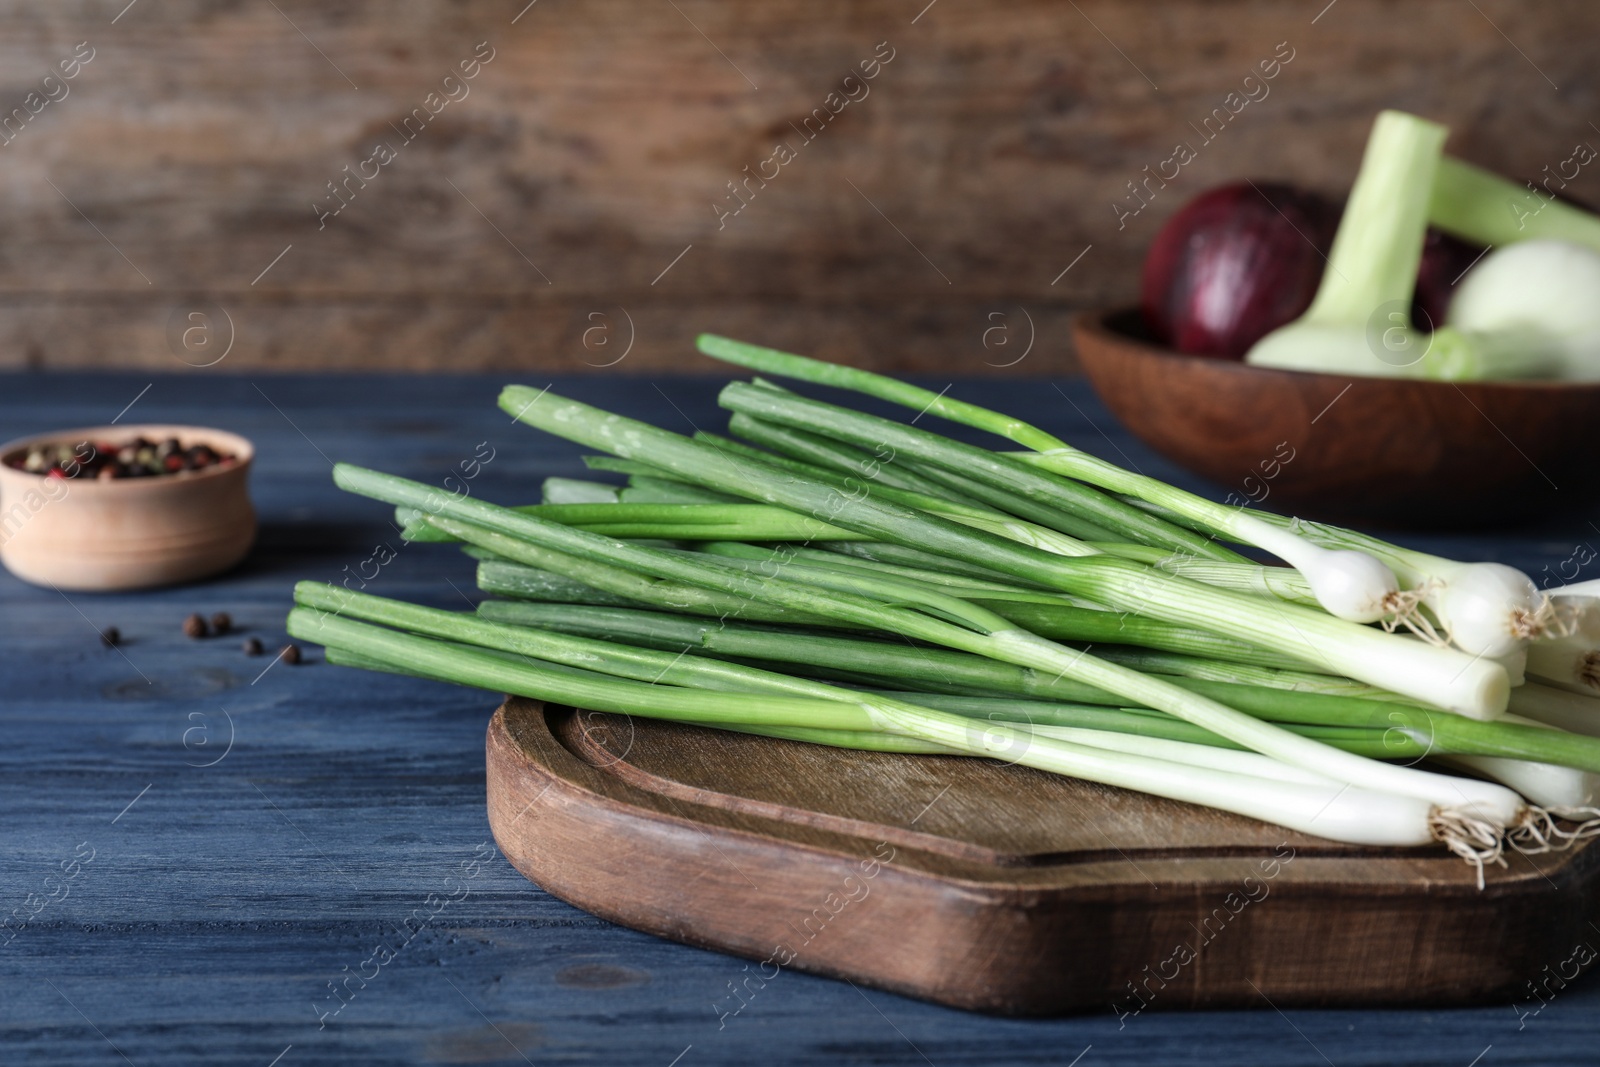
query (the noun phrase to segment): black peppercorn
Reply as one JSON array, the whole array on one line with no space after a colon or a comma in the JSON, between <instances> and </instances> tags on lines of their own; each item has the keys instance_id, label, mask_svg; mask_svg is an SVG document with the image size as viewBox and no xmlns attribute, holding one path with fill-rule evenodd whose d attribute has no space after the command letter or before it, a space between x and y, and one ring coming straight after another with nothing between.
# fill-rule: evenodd
<instances>
[{"instance_id":1,"label":"black peppercorn","mask_svg":"<svg viewBox=\"0 0 1600 1067\"><path fill-rule=\"evenodd\" d=\"M263 646L260 640L255 637L249 637L241 646L244 653L249 656L257 656L263 654Z\"/></svg>"},{"instance_id":2,"label":"black peppercorn","mask_svg":"<svg viewBox=\"0 0 1600 1067\"><path fill-rule=\"evenodd\" d=\"M192 638L203 638L209 635L209 629L205 619L198 614L191 614L184 620L182 628L184 634Z\"/></svg>"},{"instance_id":3,"label":"black peppercorn","mask_svg":"<svg viewBox=\"0 0 1600 1067\"><path fill-rule=\"evenodd\" d=\"M284 647L278 655L286 664L295 665L301 663L301 654L297 645L291 644Z\"/></svg>"},{"instance_id":4,"label":"black peppercorn","mask_svg":"<svg viewBox=\"0 0 1600 1067\"><path fill-rule=\"evenodd\" d=\"M119 630L115 627L107 627L100 631L100 638L103 645L107 647L114 647L120 643L120 635Z\"/></svg>"},{"instance_id":5,"label":"black peppercorn","mask_svg":"<svg viewBox=\"0 0 1600 1067\"><path fill-rule=\"evenodd\" d=\"M210 617L210 625L213 632L218 635L227 634L232 628L232 621L230 615L225 612L217 612Z\"/></svg>"}]
</instances>

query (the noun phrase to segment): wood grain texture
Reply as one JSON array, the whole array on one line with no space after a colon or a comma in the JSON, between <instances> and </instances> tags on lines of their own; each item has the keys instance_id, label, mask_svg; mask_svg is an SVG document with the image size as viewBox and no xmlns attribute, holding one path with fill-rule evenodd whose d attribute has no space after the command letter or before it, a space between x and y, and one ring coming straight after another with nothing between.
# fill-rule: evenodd
<instances>
[{"instance_id":1,"label":"wood grain texture","mask_svg":"<svg viewBox=\"0 0 1600 1067\"><path fill-rule=\"evenodd\" d=\"M498 695L316 664L266 672L231 640L191 641L178 631L186 613L230 611L238 627L276 645L295 579L337 580L393 533L384 507L336 491L322 454L433 481L488 436L501 451L473 486L481 498L512 503L548 475L581 477L580 449L508 424L493 406L505 376L230 375L188 373L0 374L0 422L6 437L107 422L150 386L122 420L223 425L258 445L251 487L263 535L243 567L208 584L150 593L63 597L0 576L0 917L22 904L82 841L99 850L78 880L0 949L0 1063L42 1067L124 1064L107 1039L140 1067L265 1067L292 1045L276 1067L438 1067L453 1064L634 1064L683 1067L865 1063L913 1067L1064 1067L1092 1044L1077 1066L1256 1064L1291 1067L1464 1067L1492 1044L1478 1067L1586 1067L1600 1038L1600 980L1593 975L1477 1008L1357 1010L1160 1011L1029 1020L977 1015L788 969L724 1021L717 1009L758 966L596 920L540 890L500 858L484 863L467 899L450 905L323 1029L317 1021L331 982L361 969L371 950L492 837L485 817L484 732ZM1117 428L1086 386L964 379L951 393L1037 421L1091 451L1195 489L1198 482ZM722 427L712 379L562 377L553 390L639 418ZM1416 538L1416 547L1558 574L1578 542L1600 543L1581 523L1551 522L1497 535ZM386 566L372 591L443 607L464 607L473 568L448 546L418 546ZM98 645L93 626L119 626L127 659ZM1525 978L1548 981L1574 951L1568 944ZM1329 914L1294 939L1355 931ZM209 768L227 739L226 707L238 730L231 753ZM1253 904L1235 923L1264 917Z\"/></svg>"},{"instance_id":2,"label":"wood grain texture","mask_svg":"<svg viewBox=\"0 0 1600 1067\"><path fill-rule=\"evenodd\" d=\"M1231 491L1231 502L1256 504L1299 517L1358 525L1439 529L1517 525L1538 513L1583 510L1600 487L1593 428L1600 419L1600 384L1537 382L1438 382L1302 372L1250 366L1242 362L1180 355L1150 343L1135 309L1107 314L1085 313L1074 322L1077 346L1087 376L1104 403L1124 425L1159 452Z\"/></svg>"},{"instance_id":3,"label":"wood grain texture","mask_svg":"<svg viewBox=\"0 0 1600 1067\"><path fill-rule=\"evenodd\" d=\"M989 760L848 753L810 745L569 709L513 698L500 708L487 733L489 820L506 858L543 888L604 918L692 944L723 949L758 962L752 994L789 965L970 1009L1016 1015L1242 1006L1268 999L1283 1006L1439 1006L1505 999L1547 959L1573 944L1599 914L1600 848L1591 843L1491 873L1482 892L1468 867L1442 849L1374 850L1337 844L1252 820Z\"/></svg>"},{"instance_id":4,"label":"wood grain texture","mask_svg":"<svg viewBox=\"0 0 1600 1067\"><path fill-rule=\"evenodd\" d=\"M1069 313L1129 300L1148 238L1185 197L1241 176L1288 179L1338 193L1348 185L1373 112L1386 105L1414 109L1455 126L1454 151L1515 175L1536 174L1588 139L1600 83L1588 53L1596 14L1584 3L1343 0L1324 13L1248 0L989 4L827 0L809 5L618 0L309 3L196 0L140 4L0 2L1 110L20 106L31 86L84 39L96 57L0 151L0 365L173 367L168 319L211 304L233 319L231 364L252 368L587 369L616 360L619 371L690 369L693 333L708 329L884 368L956 374L1053 374L1071 368ZM496 58L322 229L312 203L362 160L483 41ZM724 225L712 205L798 126L884 40L896 56L852 103ZM1208 142L1195 130L1282 41L1294 53L1269 88ZM1121 229L1111 206L1182 140L1199 144L1198 157ZM1598 180L1586 169L1568 191L1600 201Z\"/></svg>"}]
</instances>

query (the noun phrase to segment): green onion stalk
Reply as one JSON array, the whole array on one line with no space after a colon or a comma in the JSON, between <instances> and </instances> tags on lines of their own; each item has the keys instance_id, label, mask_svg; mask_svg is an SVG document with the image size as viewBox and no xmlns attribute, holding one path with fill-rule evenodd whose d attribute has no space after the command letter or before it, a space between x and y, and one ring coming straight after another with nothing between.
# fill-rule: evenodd
<instances>
[{"instance_id":1,"label":"green onion stalk","mask_svg":"<svg viewBox=\"0 0 1600 1067\"><path fill-rule=\"evenodd\" d=\"M605 638L672 651L762 663L800 673L815 665L828 665L864 677L875 677L897 689L922 688L920 703L960 710L938 700L991 699L980 713L1006 718L1010 708L1021 721L1050 725L1087 725L1081 721L1044 718L1027 709L1065 706L1129 709L1129 700L1107 689L976 655L879 639L690 618L637 610L485 600L477 609L481 619L598 639ZM1429 751L1526 759L1600 773L1600 741L1505 721L1481 722L1414 705L1335 690L1289 688L1313 677L1222 664L1209 664L1211 670L1192 670L1202 660L1138 652L1123 663L1146 665L1149 658L1174 660L1190 674L1171 677L1169 682L1266 721L1311 728L1368 731L1397 744L1407 738L1422 748L1396 747L1385 754L1392 757L1421 756ZM1161 735L1180 740L1194 739L1188 734ZM1206 731L1207 744L1220 735ZM1174 727L1187 725L1166 715Z\"/></svg>"},{"instance_id":2,"label":"green onion stalk","mask_svg":"<svg viewBox=\"0 0 1600 1067\"><path fill-rule=\"evenodd\" d=\"M1304 576L1327 612L1355 622L1376 622L1391 610L1385 602L1399 589L1392 573L1363 554L1328 550L1265 523L1246 510L1216 503L1099 459L1026 422L879 374L703 334L697 344L707 355L759 371L860 392L1003 437L1034 452L1009 457L1079 483L1087 483L1112 494L1123 494L1157 505L1188 518L1222 538L1255 546L1278 556ZM1214 551L1194 551L1196 556L1218 558ZM1192 549L1193 541L1188 541L1176 547Z\"/></svg>"},{"instance_id":3,"label":"green onion stalk","mask_svg":"<svg viewBox=\"0 0 1600 1067\"><path fill-rule=\"evenodd\" d=\"M1472 655L1504 655L1508 644L1549 632L1550 614L1523 576L1495 564L1462 564L1450 560L1406 558L1392 546L1356 535L1340 540L1322 538L1267 513L1220 505L1090 456L1026 422L883 376L706 334L699 339L702 353L759 371L857 391L993 433L1031 450L1011 457L1057 474L1094 484L1183 525L1264 549L1286 561L1304 577L1313 596L1332 614L1355 621L1416 626L1418 605L1425 602L1443 619L1450 639Z\"/></svg>"},{"instance_id":4,"label":"green onion stalk","mask_svg":"<svg viewBox=\"0 0 1600 1067\"><path fill-rule=\"evenodd\" d=\"M992 501L973 503L970 497L929 482L907 479L902 469L898 481L886 477L889 467L862 452L853 459L838 455L845 447L823 440L835 462L819 466L791 456L764 452L700 431L693 440L711 446L721 453L740 456L855 494L869 490L877 499L917 509L1048 551L1067 556L1090 555L1097 551L1080 538L1087 536L1112 536L1102 529L1056 508L1029 508L1021 500L1005 499L1012 507L1003 511ZM812 452L797 449L797 455L810 456ZM738 415L729 424L737 429Z\"/></svg>"},{"instance_id":5,"label":"green onion stalk","mask_svg":"<svg viewBox=\"0 0 1600 1067\"><path fill-rule=\"evenodd\" d=\"M919 464L896 454L884 429L886 420L874 422L846 409L830 408L857 420L859 435L880 440L879 449L895 459L894 463L853 447L798 428L770 423L736 410L730 419L730 431L776 450L782 457L747 449L744 455L780 465L787 470L837 485L842 471L848 476L842 487L854 488L862 478L874 481L877 498L914 507L1050 551L1071 556L1105 553L1141 562L1206 583L1312 606L1320 604L1306 579L1295 570L1255 565L1230 552L1227 558L1210 558L1191 551L1104 540L1109 534L1061 509L935 466ZM895 467L903 478L911 471L932 481L929 494L960 492L964 498L980 497L987 509L953 511L938 497L884 488L876 483ZM930 435L921 437L922 443L955 444ZM695 439L716 443L719 439L700 432ZM822 467L796 461L795 457L818 460ZM1069 536L1062 538L1049 536L1052 530ZM794 398L794 394L778 391L778 395ZM959 453L949 466L960 463ZM1018 522L1017 515L1033 521Z\"/></svg>"},{"instance_id":6,"label":"green onion stalk","mask_svg":"<svg viewBox=\"0 0 1600 1067\"><path fill-rule=\"evenodd\" d=\"M1047 524L1058 521L1060 512L1081 515L1112 536L1096 537L1188 552L1203 558L1240 562L1242 557L1211 539L1168 522L1149 523L1155 516L1085 484L1035 469L1010 456L960 442L926 430L758 384L735 381L722 389L718 403L744 420L734 425L752 426L763 422L834 439L867 453L891 456L895 465L916 464L920 471L936 470L961 477L967 485L992 487L1005 492L989 506L1024 515L1035 508L1032 518Z\"/></svg>"},{"instance_id":7,"label":"green onion stalk","mask_svg":"<svg viewBox=\"0 0 1600 1067\"><path fill-rule=\"evenodd\" d=\"M1028 495L936 467L917 468L908 458L899 455L888 442L877 442L873 453L796 427L771 423L737 411L729 419L729 432L772 450L770 454L751 449L744 454L773 463L772 452L787 459L784 468L820 480L827 480L829 471L872 482L875 487L899 487L894 479L908 483L923 499L975 501L978 514L1023 517L1083 541L1117 541L1115 533L1066 509ZM925 510L939 511L938 507L913 502ZM696 440L710 440L709 435L701 433Z\"/></svg>"},{"instance_id":8,"label":"green onion stalk","mask_svg":"<svg viewBox=\"0 0 1600 1067\"><path fill-rule=\"evenodd\" d=\"M538 605L491 601L480 604L479 615L493 620L627 642L670 651L723 656L747 664L873 684L873 670L882 682L927 686L932 678L954 693L991 692L1014 694L1000 698L883 690L887 694L922 705L1023 725L1048 733L1054 727L1102 730L1227 747L1233 742L1159 712L1115 706L1124 703L1104 690L960 653L907 647L878 640L846 640L788 629L709 621L635 610L616 611L568 605ZM1192 686L1225 703L1346 751L1380 759L1442 759L1510 786L1537 803L1574 817L1593 803L1600 767L1600 743L1551 731L1530 731L1531 720L1482 723L1414 708L1397 712L1395 694L1376 692L1378 700L1321 700L1315 695L1368 696L1375 691L1347 680L1221 663L1145 650L1101 650L1101 656L1135 667L1242 685ZM799 740L867 747L800 731L757 731ZM1268 688L1293 689L1312 698L1289 695L1274 699Z\"/></svg>"},{"instance_id":9,"label":"green onion stalk","mask_svg":"<svg viewBox=\"0 0 1600 1067\"><path fill-rule=\"evenodd\" d=\"M693 643L711 627L695 620L657 615L659 625L651 626L648 612L602 612L575 619L561 613L573 605L528 605L489 601L479 606L478 619L493 624L487 627L464 625L471 618L306 581L296 588L296 603L322 613L367 620L514 655L534 655L552 664L652 682L736 691L839 695L833 689L791 684L792 680L763 669L727 668L718 660L707 662ZM1149 710L1007 698L975 698L927 693L882 691L877 695L983 720L999 720L1030 727L1066 727L1090 731L1105 731L1237 749L1242 746L1189 723ZM1430 746L1387 729L1328 727L1295 723L1289 728L1349 750L1386 759L1427 756ZM834 735L871 732L829 727L826 738L794 733L780 735L849 747L849 739ZM340 651L329 659L351 666L396 670L334 645ZM677 649L672 655L641 656L641 648ZM778 638L795 631L751 629ZM707 718L706 725L736 726L724 719ZM627 647L642 636L647 645Z\"/></svg>"},{"instance_id":10,"label":"green onion stalk","mask_svg":"<svg viewBox=\"0 0 1600 1067\"><path fill-rule=\"evenodd\" d=\"M928 514L777 471L753 460L728 455L673 433L527 387L511 386L502 393L501 406L527 424L627 458L642 458L718 490L785 507L877 540L964 562L1126 611L1198 628L1222 630L1252 644L1292 656L1332 673L1341 674L1480 719L1503 713L1510 682L1500 664L1476 660L1460 652L1406 640L1305 608L1208 586L1103 554L1074 558L1054 555ZM1007 655L1021 656L1035 635L1000 637L991 647L1006 646Z\"/></svg>"},{"instance_id":11,"label":"green onion stalk","mask_svg":"<svg viewBox=\"0 0 1600 1067\"><path fill-rule=\"evenodd\" d=\"M1520 797L1501 786L1433 774L1365 759L1285 731L1165 681L1104 662L1015 628L1006 620L964 602L931 601L928 606L950 617L876 600L862 594L786 579L779 568L759 574L739 568L734 560L717 567L695 554L650 549L572 529L469 498L448 497L417 483L343 464L335 467L335 481L344 489L455 519L467 535L476 526L582 558L598 558L652 577L677 581L814 614L1024 666L1059 672L1176 716L1293 766L1337 779L1355 788L1423 800L1429 805L1431 834L1460 850L1471 851L1471 843L1523 825L1532 815ZM650 442L624 420L602 414L604 423L626 441L650 447L653 462L665 463L661 441ZM551 421L568 428L584 415L581 407L544 395ZM512 394L510 410L522 409L526 420L545 404ZM947 732L923 738L946 744ZM736 478L729 480L735 492L744 483Z\"/></svg>"},{"instance_id":12,"label":"green onion stalk","mask_svg":"<svg viewBox=\"0 0 1600 1067\"><path fill-rule=\"evenodd\" d=\"M1221 768L1208 745L1186 754L1210 764L1187 763L1079 743L1006 723L986 722L977 730L972 719L883 697L778 676L762 677L751 669L593 642L583 649L572 639L392 602L327 586L312 589L302 584L288 622L291 634L393 669L598 710L706 724L888 733L976 754L998 756L1036 768L1262 818L1334 839L1386 845L1417 845L1444 837L1437 806L1422 798L1392 795L1289 770L1252 752L1235 753L1248 767L1273 773L1273 777L1253 776L1236 765ZM486 643L486 648L421 634L446 632ZM422 631L408 633L358 620L361 616ZM693 678L709 683L706 689L674 685L671 680ZM737 689L709 689L713 684L735 684ZM517 654L514 660L489 648ZM793 696L804 689L818 697Z\"/></svg>"},{"instance_id":13,"label":"green onion stalk","mask_svg":"<svg viewBox=\"0 0 1600 1067\"><path fill-rule=\"evenodd\" d=\"M788 545L771 548L726 542L709 542L701 547L704 552L754 560L783 560L797 567L820 567L871 582L881 578L902 582L927 593L942 592L977 604L1040 636L1059 641L1118 643L1192 654L1265 667L1301 668L1306 665L1302 659L1261 648L1216 632L1070 602L1060 596L1017 591L974 588L931 582L898 572L836 564L837 556Z\"/></svg>"},{"instance_id":14,"label":"green onion stalk","mask_svg":"<svg viewBox=\"0 0 1600 1067\"><path fill-rule=\"evenodd\" d=\"M709 552L736 550L746 541L780 541L788 536L804 537L812 542L858 539L859 535L783 509L745 504L567 504L563 506L522 506L519 512L606 536L709 542ZM1059 595L1013 590L962 589L956 594L977 600L1039 635L1064 640L1118 640L1118 629L1137 634L1163 628L1160 622L1105 613L1087 613L1085 608L1070 605ZM1152 558L1155 566L1191 577L1198 568L1214 585L1294 599L1293 581L1278 589L1269 583L1281 577L1261 575L1267 568L1240 563L1170 557L1161 549L1143 549L1137 545L1117 545L1120 558ZM1301 661L1198 630L1187 630L1182 645L1155 643L1154 647L1196 652L1265 665L1304 665ZM403 507L396 512L410 541L460 541L439 526L422 519L420 510ZM783 551L824 565L828 553L788 546ZM527 597L532 591L498 586L492 591ZM1032 607L1004 605L1009 600L1030 601ZM851 565L833 556L835 568ZM1136 637L1125 637L1131 643L1147 643ZM1211 648L1194 648L1208 639ZM1033 540L1007 537L1028 545Z\"/></svg>"}]
</instances>

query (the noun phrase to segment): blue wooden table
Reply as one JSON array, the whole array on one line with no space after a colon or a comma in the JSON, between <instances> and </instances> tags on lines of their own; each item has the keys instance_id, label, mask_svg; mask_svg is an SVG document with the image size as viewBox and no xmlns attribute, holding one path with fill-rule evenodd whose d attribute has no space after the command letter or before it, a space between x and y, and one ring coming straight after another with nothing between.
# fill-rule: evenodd
<instances>
[{"instance_id":1,"label":"blue wooden table","mask_svg":"<svg viewBox=\"0 0 1600 1067\"><path fill-rule=\"evenodd\" d=\"M295 667L241 654L245 633L278 648L294 579L339 579L385 544L399 549L368 588L387 595L460 608L475 596L469 564L447 546L401 546L379 505L334 490L330 462L342 458L434 481L487 444L495 454L473 485L481 497L508 503L533 500L545 475L583 476L577 449L512 424L494 405L501 378L228 377L211 375L0 376L0 436L109 421L138 396L121 420L215 424L246 434L259 446L252 491L262 519L258 547L238 571L202 585L137 595L59 595L0 575L0 911L0 935L0 1064L82 1065L551 1064L1017 1064L1504 1065L1593 1064L1600 1060L1600 981L1584 978L1543 1001L1438 1011L1248 1011L1019 1021L976 1016L789 971L721 1025L715 1008L742 962L648 937L587 916L532 887L495 852L484 814L483 732L496 698L464 689L307 663ZM958 383L954 392L1044 422L1092 450L1182 482L1179 472L1123 435L1080 383ZM635 379L603 376L556 381L556 390L682 431L720 428L713 378ZM1503 559L1540 576L1594 557L1594 509L1508 534L1418 541L1462 556ZM179 632L185 614L229 611L241 635L195 642ZM123 647L101 648L96 627L118 626Z\"/></svg>"}]
</instances>

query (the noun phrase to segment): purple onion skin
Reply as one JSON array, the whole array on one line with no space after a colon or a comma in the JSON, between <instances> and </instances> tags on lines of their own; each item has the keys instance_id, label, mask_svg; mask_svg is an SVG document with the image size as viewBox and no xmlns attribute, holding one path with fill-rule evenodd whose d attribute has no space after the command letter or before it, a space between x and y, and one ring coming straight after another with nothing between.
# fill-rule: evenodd
<instances>
[{"instance_id":1,"label":"purple onion skin","mask_svg":"<svg viewBox=\"0 0 1600 1067\"><path fill-rule=\"evenodd\" d=\"M1417 329L1429 332L1444 325L1457 280L1473 265L1484 252L1483 247L1457 238L1430 227L1426 235L1412 306L1412 322Z\"/></svg>"},{"instance_id":2,"label":"purple onion skin","mask_svg":"<svg viewBox=\"0 0 1600 1067\"><path fill-rule=\"evenodd\" d=\"M1197 196L1170 218L1157 235L1144 262L1140 303L1146 325L1155 339L1183 353L1240 360L1258 339L1303 314L1315 295L1341 214L1341 206L1319 195L1283 184L1242 182L1216 188Z\"/></svg>"}]
</instances>

